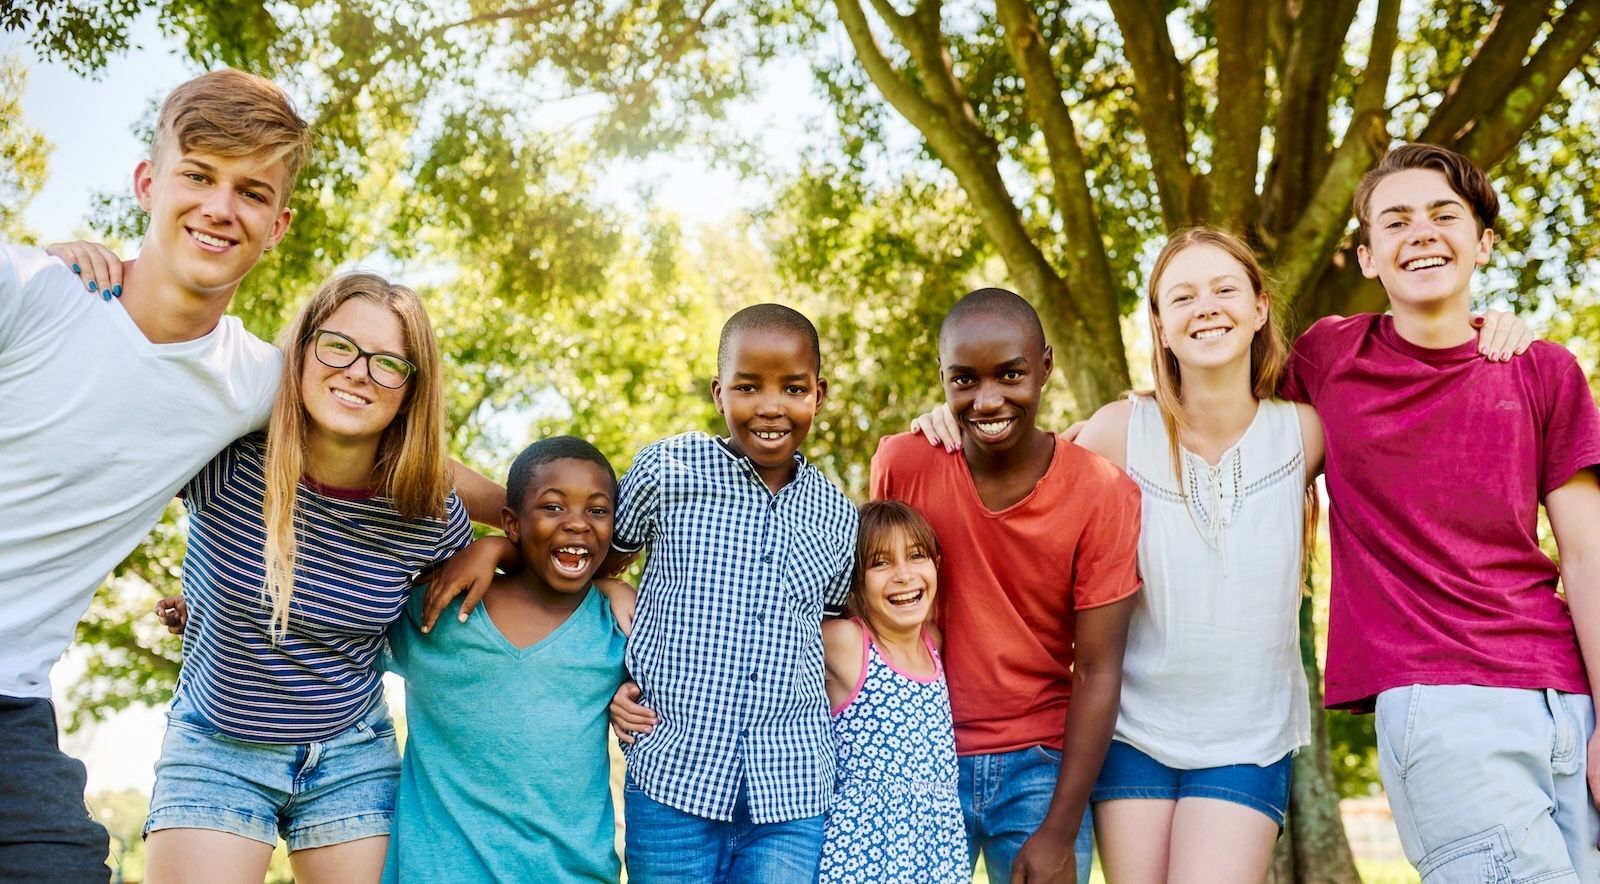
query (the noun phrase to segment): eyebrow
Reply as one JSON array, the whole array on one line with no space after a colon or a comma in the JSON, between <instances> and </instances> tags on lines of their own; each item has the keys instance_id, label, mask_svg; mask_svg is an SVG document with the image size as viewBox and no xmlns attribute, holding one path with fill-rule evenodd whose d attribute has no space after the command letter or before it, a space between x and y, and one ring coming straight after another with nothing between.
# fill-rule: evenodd
<instances>
[{"instance_id":1,"label":"eyebrow","mask_svg":"<svg viewBox=\"0 0 1600 884\"><path fill-rule=\"evenodd\" d=\"M1207 283L1214 286L1223 281L1232 281L1238 284L1244 284L1244 279L1239 277L1233 273L1225 273L1212 277ZM1166 289L1162 294L1170 294L1178 289L1185 288L1193 288L1192 284L1186 281L1179 281Z\"/></svg>"},{"instance_id":2,"label":"eyebrow","mask_svg":"<svg viewBox=\"0 0 1600 884\"><path fill-rule=\"evenodd\" d=\"M814 376L809 372L799 372L780 376L779 381L788 382L802 380L808 380ZM756 372L745 372L735 371L733 374L733 380L760 380L764 378L763 374Z\"/></svg>"},{"instance_id":3,"label":"eyebrow","mask_svg":"<svg viewBox=\"0 0 1600 884\"><path fill-rule=\"evenodd\" d=\"M1000 370L1005 370L1015 368L1026 367L1029 363L1027 356L1019 356L998 364L996 368ZM945 367L945 371L957 371L976 372L978 368L962 364L952 364Z\"/></svg>"},{"instance_id":4,"label":"eyebrow","mask_svg":"<svg viewBox=\"0 0 1600 884\"><path fill-rule=\"evenodd\" d=\"M276 195L276 190L268 181L246 176L239 180L240 185L249 189L262 190L266 191L271 195ZM186 163L208 173L215 175L217 171L216 167L203 161L189 157L182 157L181 162Z\"/></svg>"},{"instance_id":5,"label":"eyebrow","mask_svg":"<svg viewBox=\"0 0 1600 884\"><path fill-rule=\"evenodd\" d=\"M1427 210L1432 211L1441 207L1454 206L1464 210L1466 206L1457 199L1447 198L1433 201L1427 205ZM1414 207L1406 204L1399 204L1385 209L1378 213L1380 216L1393 213L1403 214L1415 211Z\"/></svg>"}]
</instances>

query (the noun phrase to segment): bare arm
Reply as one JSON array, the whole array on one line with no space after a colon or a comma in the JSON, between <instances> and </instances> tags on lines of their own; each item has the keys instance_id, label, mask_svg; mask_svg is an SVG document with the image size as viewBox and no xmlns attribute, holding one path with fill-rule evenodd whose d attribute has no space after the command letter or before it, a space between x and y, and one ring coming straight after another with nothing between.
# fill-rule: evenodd
<instances>
[{"instance_id":1,"label":"bare arm","mask_svg":"<svg viewBox=\"0 0 1600 884\"><path fill-rule=\"evenodd\" d=\"M504 487L452 458L450 464L453 485L473 522L498 528L502 527L503 513L506 506L506 491Z\"/></svg>"},{"instance_id":2,"label":"bare arm","mask_svg":"<svg viewBox=\"0 0 1600 884\"><path fill-rule=\"evenodd\" d=\"M1564 484L1547 495L1545 505L1559 551L1562 581L1592 693L1600 683L1600 479L1593 468L1581 470ZM1600 731L1589 742L1587 775L1592 801L1600 808Z\"/></svg>"},{"instance_id":3,"label":"bare arm","mask_svg":"<svg viewBox=\"0 0 1600 884\"><path fill-rule=\"evenodd\" d=\"M1076 617L1073 688L1065 728L1061 768L1045 820L1019 851L1013 866L1012 882L1074 882L1076 874L1073 846L1091 791L1107 751L1119 708L1123 658L1128 628L1136 597L1131 596L1110 604L1079 611Z\"/></svg>"},{"instance_id":4,"label":"bare arm","mask_svg":"<svg viewBox=\"0 0 1600 884\"><path fill-rule=\"evenodd\" d=\"M1107 404L1099 409L1082 427L1073 440L1076 444L1105 458L1126 471L1128 429L1132 411L1132 402L1127 399L1121 399Z\"/></svg>"},{"instance_id":5,"label":"bare arm","mask_svg":"<svg viewBox=\"0 0 1600 884\"><path fill-rule=\"evenodd\" d=\"M1319 416L1313 407L1307 403L1295 403L1300 427L1303 452L1306 464L1306 476L1308 483L1322 472L1324 465L1325 445L1323 428Z\"/></svg>"},{"instance_id":6,"label":"bare arm","mask_svg":"<svg viewBox=\"0 0 1600 884\"><path fill-rule=\"evenodd\" d=\"M826 687L830 708L836 708L847 700L854 691L861 673L864 644L863 634L860 625L846 619L833 619L822 622L826 678Z\"/></svg>"}]
</instances>

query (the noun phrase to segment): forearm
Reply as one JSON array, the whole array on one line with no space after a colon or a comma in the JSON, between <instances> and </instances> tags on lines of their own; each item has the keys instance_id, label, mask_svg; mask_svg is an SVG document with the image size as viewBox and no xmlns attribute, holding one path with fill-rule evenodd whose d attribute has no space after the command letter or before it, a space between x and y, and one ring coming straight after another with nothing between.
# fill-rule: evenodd
<instances>
[{"instance_id":1,"label":"forearm","mask_svg":"<svg viewBox=\"0 0 1600 884\"><path fill-rule=\"evenodd\" d=\"M1120 702L1121 673L1120 666L1090 669L1081 667L1074 677L1073 690L1065 725L1061 768L1048 812L1040 830L1056 832L1067 838L1074 837L1088 805L1089 796L1105 757L1116 719Z\"/></svg>"},{"instance_id":2,"label":"forearm","mask_svg":"<svg viewBox=\"0 0 1600 884\"><path fill-rule=\"evenodd\" d=\"M1561 563L1562 583L1573 621L1581 654L1592 694L1600 690L1600 549L1592 550L1573 550L1563 554Z\"/></svg>"},{"instance_id":3,"label":"forearm","mask_svg":"<svg viewBox=\"0 0 1600 884\"><path fill-rule=\"evenodd\" d=\"M506 491L504 487L452 458L450 464L453 484L472 521L498 528L502 523L502 514L506 504Z\"/></svg>"}]
</instances>

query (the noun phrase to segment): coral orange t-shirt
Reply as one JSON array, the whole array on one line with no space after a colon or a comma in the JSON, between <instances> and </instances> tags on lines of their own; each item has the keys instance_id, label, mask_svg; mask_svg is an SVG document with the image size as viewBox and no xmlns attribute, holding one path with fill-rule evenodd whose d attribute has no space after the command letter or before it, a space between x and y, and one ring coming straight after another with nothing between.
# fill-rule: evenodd
<instances>
[{"instance_id":1,"label":"coral orange t-shirt","mask_svg":"<svg viewBox=\"0 0 1600 884\"><path fill-rule=\"evenodd\" d=\"M983 506L964 456L949 453L910 433L884 437L872 462L871 487L873 498L902 500L926 515L942 545L938 623L944 635L944 655L959 755L989 754L1043 745L1060 751L1071 692L1075 612L1123 600L1139 589L1135 558L1141 518L1138 487L1114 464L1056 436L1052 463L1031 493L1005 510L992 511Z\"/></svg>"}]
</instances>

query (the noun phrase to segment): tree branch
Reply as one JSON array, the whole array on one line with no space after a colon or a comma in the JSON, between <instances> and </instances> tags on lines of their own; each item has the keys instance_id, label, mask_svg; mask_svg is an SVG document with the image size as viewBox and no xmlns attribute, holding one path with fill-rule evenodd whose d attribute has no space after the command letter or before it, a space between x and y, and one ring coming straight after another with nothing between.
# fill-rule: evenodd
<instances>
[{"instance_id":1,"label":"tree branch","mask_svg":"<svg viewBox=\"0 0 1600 884\"><path fill-rule=\"evenodd\" d=\"M1469 124L1465 134L1458 140L1456 149L1484 169L1492 168L1509 152L1539 117L1566 77L1582 60L1600 37L1600 0L1571 0L1549 35L1525 66L1502 102L1475 123Z\"/></svg>"},{"instance_id":2,"label":"tree branch","mask_svg":"<svg viewBox=\"0 0 1600 884\"><path fill-rule=\"evenodd\" d=\"M1264 0L1218 0L1214 4L1218 54L1216 136L1212 152L1209 193L1211 220L1236 232L1243 232L1256 200L1256 176L1265 111L1266 34L1262 24L1268 14Z\"/></svg>"},{"instance_id":3,"label":"tree branch","mask_svg":"<svg viewBox=\"0 0 1600 884\"><path fill-rule=\"evenodd\" d=\"M1425 142L1448 143L1457 140L1466 126L1486 108L1498 104L1509 90L1527 56L1532 42L1550 11L1550 4L1524 0L1501 5L1471 61L1446 88L1443 99L1416 140Z\"/></svg>"},{"instance_id":4,"label":"tree branch","mask_svg":"<svg viewBox=\"0 0 1600 884\"><path fill-rule=\"evenodd\" d=\"M1087 164L1050 55L1043 41L1035 11L1026 0L997 0L996 6L1007 47L1022 78L1027 112L1044 135L1058 211L1066 235L1068 256L1066 274L1069 294L1115 292L1115 284L1101 237L1097 206L1089 188Z\"/></svg>"},{"instance_id":5,"label":"tree branch","mask_svg":"<svg viewBox=\"0 0 1600 884\"><path fill-rule=\"evenodd\" d=\"M1274 147L1263 194L1258 233L1269 243L1294 225L1311 196L1313 186L1325 173L1329 157L1328 121L1333 77L1339 68L1343 44L1358 9L1358 0L1326 0L1299 3L1292 11L1285 13L1288 45L1279 74L1281 100L1274 126Z\"/></svg>"},{"instance_id":6,"label":"tree branch","mask_svg":"<svg viewBox=\"0 0 1600 884\"><path fill-rule=\"evenodd\" d=\"M1386 149L1390 138L1386 126L1385 98L1398 40L1398 20L1401 0L1379 0L1367 64L1360 81L1350 123L1310 203L1277 249L1277 278L1281 303L1293 304L1326 265L1336 249L1351 212L1351 201L1360 178Z\"/></svg>"},{"instance_id":7,"label":"tree branch","mask_svg":"<svg viewBox=\"0 0 1600 884\"><path fill-rule=\"evenodd\" d=\"M1191 213L1189 202L1192 173L1188 160L1189 140L1186 119L1183 72L1178 64L1164 15L1164 5L1158 0L1109 0L1122 38L1125 53L1134 72L1138 111L1150 156L1162 208L1163 220L1169 230L1185 224Z\"/></svg>"}]
</instances>

